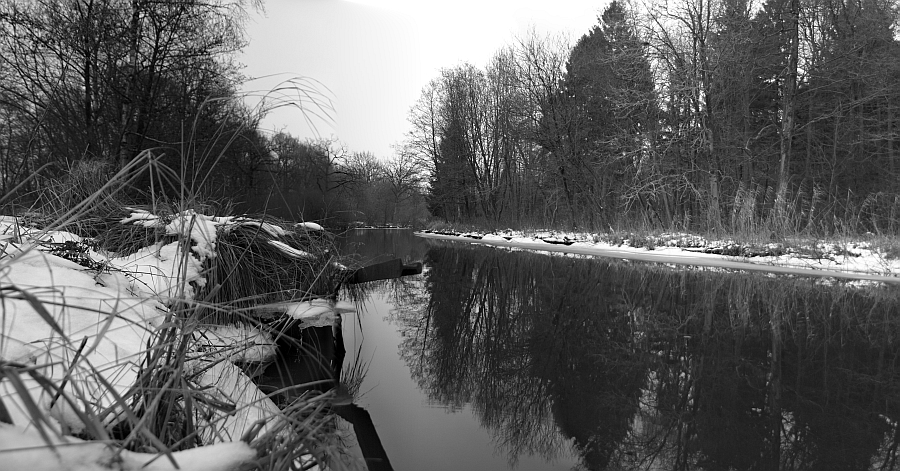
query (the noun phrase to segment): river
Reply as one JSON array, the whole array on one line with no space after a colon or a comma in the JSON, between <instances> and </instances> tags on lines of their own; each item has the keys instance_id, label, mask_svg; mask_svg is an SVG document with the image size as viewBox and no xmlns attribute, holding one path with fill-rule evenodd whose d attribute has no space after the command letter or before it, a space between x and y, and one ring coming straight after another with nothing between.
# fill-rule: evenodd
<instances>
[{"instance_id":1,"label":"river","mask_svg":"<svg viewBox=\"0 0 900 471\"><path fill-rule=\"evenodd\" d=\"M358 316L345 316L342 326L347 354L344 375L356 367L354 403L368 413L393 470L711 469L823 469L846 470L895 469L899 438L897 424L900 417L900 293L895 287L869 286L811 278L681 267L631 261L539 254L443 241L427 241L402 230L355 230L343 237L342 248L369 262L391 257L425 261L424 274L370 284L354 294L360 306Z\"/></svg>"}]
</instances>

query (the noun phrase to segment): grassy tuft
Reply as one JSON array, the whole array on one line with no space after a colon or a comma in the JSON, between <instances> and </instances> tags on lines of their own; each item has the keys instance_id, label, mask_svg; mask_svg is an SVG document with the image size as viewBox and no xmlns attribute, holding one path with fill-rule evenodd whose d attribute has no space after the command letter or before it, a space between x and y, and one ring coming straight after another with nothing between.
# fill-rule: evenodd
<instances>
[{"instance_id":1,"label":"grassy tuft","mask_svg":"<svg viewBox=\"0 0 900 471\"><path fill-rule=\"evenodd\" d=\"M208 304L215 307L203 321L231 322L254 316L254 308L265 305L333 296L337 285L344 273L333 263L338 255L332 240L323 233L269 218L259 220L276 228L279 235L273 236L260 225L236 225L220 231L217 236L217 256L209 261L206 288L198 294ZM294 251L284 249L285 245Z\"/></svg>"},{"instance_id":2,"label":"grassy tuft","mask_svg":"<svg viewBox=\"0 0 900 471\"><path fill-rule=\"evenodd\" d=\"M24 365L0 360L0 388L13 392L19 403L5 403L0 397L0 421L12 422L13 411L23 411L51 448L57 435L73 433L83 439L103 441L118 450L159 454L159 459L171 460L171 453L204 445L236 414L251 406L218 391L204 379L209 371L228 362L226 356L198 349L194 334L211 323L241 322L264 329L270 328L254 312L261 305L333 296L344 272L333 263L337 255L332 239L324 233L275 219L244 220L219 228L215 256L207 259L203 273L208 281L193 300L176 300L168 306L168 315L152 334L135 367L136 380L125 390L106 375L118 366L111 364L92 364L80 353L93 347L81 339L67 337L64 325L58 325L50 307L30 291L3 282L0 298L24 300L55 330L54 344L67 355L59 361ZM67 177L47 181L19 221L20 225L52 230L66 230L85 238L85 242L54 245L48 251L79 263L98 280L108 269L101 264L91 264L90 250L99 250L122 256L154 244L178 241L180 236L166 234L164 224L185 205L156 202L140 206L129 189L127 175L143 168L140 155L127 171L108 180L104 164L86 162ZM240 437L258 452L255 469L300 469L340 462L341 453L330 408L333 392L301 394L290 404L255 423ZM160 216L161 224L148 226L120 223L135 209L143 209ZM83 431L66 430L54 415L63 407L85 425ZM104 405L99 403L84 382L92 383L111 399ZM32 398L36 394L60 405L47 410ZM0 259L0 269L17 261L5 254ZM65 380L51 379L49 371L66 371ZM1 299L3 318L14 315ZM96 312L115 318L119 313L100 309ZM261 395L256 406L271 402L269 396ZM100 326L100 336L116 335ZM191 198L198 209L204 209L198 198ZM179 240L186 248L192 241ZM230 376L239 370L229 366Z\"/></svg>"}]
</instances>

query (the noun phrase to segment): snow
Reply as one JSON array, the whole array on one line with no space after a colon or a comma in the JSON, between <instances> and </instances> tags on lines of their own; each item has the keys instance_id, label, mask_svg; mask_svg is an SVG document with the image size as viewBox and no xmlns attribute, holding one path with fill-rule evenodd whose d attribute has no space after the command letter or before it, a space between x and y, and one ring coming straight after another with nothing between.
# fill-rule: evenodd
<instances>
[{"instance_id":1,"label":"snow","mask_svg":"<svg viewBox=\"0 0 900 471\"><path fill-rule=\"evenodd\" d=\"M112 258L103 261L109 264L110 268L124 273L131 280L131 290L142 297L152 297L164 304L169 304L177 299L193 299L196 289L205 286L206 281L202 274L202 265L207 259L215 257L217 226L230 224L233 218L220 218L199 214L191 209L177 214L164 226L166 234L191 239L190 253L185 253L182 243L177 241L166 244L159 244L143 248L128 256ZM122 224L137 224L149 227L163 227L163 219L147 211L131 209L131 215L121 220Z\"/></svg>"},{"instance_id":2,"label":"snow","mask_svg":"<svg viewBox=\"0 0 900 471\"><path fill-rule=\"evenodd\" d=\"M127 256L102 255L89 249L85 255L104 268L98 271L50 253L48 243L81 242L80 236L62 231L44 231L22 225L18 218L0 215L0 293L3 299L0 320L0 360L31 367L56 385L66 384L64 393L80 406L90 405L94 413L109 408L114 412L106 416L108 426L116 420L114 395L125 396L134 385L146 350L175 303L193 302L198 289L206 285L202 264L216 255L216 232L240 225L258 227L274 238L289 234L279 226L246 218L212 217L188 210L165 219L147 211L128 208L131 214L120 223L160 228L182 240L145 247ZM234 362L265 361L275 354L276 345L270 333L246 324L202 326L192 333L191 356L185 369L196 374L196 386L220 402L235 405L233 412L214 411L196 418L203 447L173 454L182 470L224 470L236 468L256 457L256 451L238 440L249 429L260 426L259 434L267 432L282 415L278 408ZM14 425L0 424L0 468L41 470L176 469L168 459L149 454L122 452L101 442L86 442L63 435L84 430L85 425L67 401L54 399L27 373L17 375L28 394L22 396L12 380L0 380L0 397L9 413ZM281 309L314 324L353 310L351 305L327 300L315 300ZM274 246L294 257L312 256L282 242L272 241ZM37 433L38 427L46 431L57 446L55 451L48 447L47 437ZM35 412L46 417L39 424L33 422Z\"/></svg>"},{"instance_id":3,"label":"snow","mask_svg":"<svg viewBox=\"0 0 900 471\"><path fill-rule=\"evenodd\" d=\"M185 253L182 248L183 244L175 241L165 245L160 244L144 248L128 256L108 260L110 267L125 274L131 281L131 290L141 297L154 298L167 305L178 299L194 299L195 287L205 287L206 280L202 275L202 261Z\"/></svg>"},{"instance_id":4,"label":"snow","mask_svg":"<svg viewBox=\"0 0 900 471\"><path fill-rule=\"evenodd\" d=\"M0 216L0 240L5 240L28 239L34 244L50 242L57 243L63 243L68 241L79 242L83 239L78 235L63 231L40 230L22 225L18 218L7 216Z\"/></svg>"},{"instance_id":5,"label":"snow","mask_svg":"<svg viewBox=\"0 0 900 471\"><path fill-rule=\"evenodd\" d=\"M271 399L262 392L243 371L230 362L218 360L214 361L197 360L186 366L186 370L200 373L197 383L208 394L219 401L236 405L236 409L233 413L212 408L211 416L200 415L196 418L201 442L208 444L240 440L243 434L257 424L263 424L258 435L263 434L275 425L273 421L280 417L280 410Z\"/></svg>"},{"instance_id":6,"label":"snow","mask_svg":"<svg viewBox=\"0 0 900 471\"><path fill-rule=\"evenodd\" d=\"M0 279L4 287L16 287L6 292L3 302L2 330L0 334L0 359L33 365L56 364L54 368L43 368L42 373L57 384L68 377L73 391L92 400L100 408L111 407L115 402L113 396L102 384L99 374L122 394L134 384L141 355L153 330L152 325L165 317L166 309L157 300L133 295L121 290L121 281L113 275L95 277L85 272L83 267L59 257L34 250L20 251L11 263L6 263ZM69 406L63 401L56 402L55 410L50 411L51 398L30 377L25 380L33 401L77 432L85 426L77 417L65 410ZM16 423L28 423L25 405L9 383L0 381L0 399L6 403ZM71 362L81 341L86 341L84 350L80 351L79 367L70 372L63 366ZM48 317L57 325L51 326Z\"/></svg>"},{"instance_id":7,"label":"snow","mask_svg":"<svg viewBox=\"0 0 900 471\"><path fill-rule=\"evenodd\" d=\"M334 314L333 304L330 300L321 298L309 301L286 304L284 306L284 312L292 318L297 319L311 320L326 314Z\"/></svg>"},{"instance_id":8,"label":"snow","mask_svg":"<svg viewBox=\"0 0 900 471\"><path fill-rule=\"evenodd\" d=\"M199 214L190 209L176 215L173 219L166 227L166 233L170 235L189 236L192 242L192 251L196 253L201 263L207 258L215 257L216 227L219 223L213 217Z\"/></svg>"},{"instance_id":9,"label":"snow","mask_svg":"<svg viewBox=\"0 0 900 471\"><path fill-rule=\"evenodd\" d=\"M315 300L293 303L289 303L278 306L284 313L294 319L298 319L311 326L318 327L333 325L335 318L333 303L327 299L313 299Z\"/></svg>"},{"instance_id":10,"label":"snow","mask_svg":"<svg viewBox=\"0 0 900 471\"><path fill-rule=\"evenodd\" d=\"M162 226L160 217L145 210L126 208L131 211L130 216L119 221L122 224L129 224L138 225L150 228L151 227L158 227Z\"/></svg>"},{"instance_id":11,"label":"snow","mask_svg":"<svg viewBox=\"0 0 900 471\"><path fill-rule=\"evenodd\" d=\"M240 323L242 324L211 325L199 328L192 334L195 344L203 353L209 353L208 357L217 359L224 358L234 362L261 362L268 361L276 355L276 345L272 336L256 327Z\"/></svg>"},{"instance_id":12,"label":"snow","mask_svg":"<svg viewBox=\"0 0 900 471\"><path fill-rule=\"evenodd\" d=\"M320 225L316 223L312 222L301 222L295 224L295 227L303 227L309 230L324 231L324 228Z\"/></svg>"},{"instance_id":13,"label":"snow","mask_svg":"<svg viewBox=\"0 0 900 471\"><path fill-rule=\"evenodd\" d=\"M0 422L0 454L2 461L0 468L9 470L54 471L64 470L69 471L159 471L180 469L194 471L223 471L236 470L255 460L257 452L246 443L238 441L201 447L172 453L171 458L161 455L120 450L101 442L90 442L71 437L49 435L53 448L48 447L46 439L34 430L26 430Z\"/></svg>"},{"instance_id":14,"label":"snow","mask_svg":"<svg viewBox=\"0 0 900 471\"><path fill-rule=\"evenodd\" d=\"M342 314L352 314L357 312L355 305L349 302L345 301L337 301L334 306L335 312Z\"/></svg>"},{"instance_id":15,"label":"snow","mask_svg":"<svg viewBox=\"0 0 900 471\"><path fill-rule=\"evenodd\" d=\"M422 237L468 242L516 250L525 250L548 253L563 253L584 256L596 256L681 265L690 265L775 273L861 280L868 282L900 283L900 259L889 259L876 251L866 242L855 242L839 245L833 243L819 242L811 246L787 249L778 244L766 244L766 250L771 253L784 252L777 255L751 256L732 256L706 252L731 248L741 249L734 241L709 241L699 236L682 233L664 234L648 238L649 245L635 247L628 245L633 242L625 238L619 245L601 241L597 234L555 233L548 231L538 231L530 236L512 231L493 233L440 233L424 231L415 234Z\"/></svg>"},{"instance_id":16,"label":"snow","mask_svg":"<svg viewBox=\"0 0 900 471\"><path fill-rule=\"evenodd\" d=\"M482 238L482 239L487 241L494 240L505 240L507 239L503 237L495 234L485 234Z\"/></svg>"},{"instance_id":17,"label":"snow","mask_svg":"<svg viewBox=\"0 0 900 471\"><path fill-rule=\"evenodd\" d=\"M263 308L267 311L280 312L294 319L301 320L304 325L310 327L322 327L334 325L337 318L340 314L356 313L356 309L354 305L345 301L334 302L334 300L323 298L317 298L311 300L289 303L281 303L269 305Z\"/></svg>"}]
</instances>

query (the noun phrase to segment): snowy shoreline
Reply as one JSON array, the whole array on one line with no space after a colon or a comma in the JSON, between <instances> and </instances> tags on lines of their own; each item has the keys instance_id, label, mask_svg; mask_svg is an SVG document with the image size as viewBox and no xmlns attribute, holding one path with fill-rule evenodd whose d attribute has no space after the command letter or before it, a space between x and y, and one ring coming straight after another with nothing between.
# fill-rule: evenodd
<instances>
[{"instance_id":1,"label":"snowy shoreline","mask_svg":"<svg viewBox=\"0 0 900 471\"><path fill-rule=\"evenodd\" d=\"M116 223L156 231L162 239L127 255L99 252L85 239L73 233L32 228L15 217L0 216L0 298L3 302L0 335L0 454L20 463L39 462L46 466L35 469L60 469L107 470L116 462L107 455L120 456L123 469L174 469L171 458L188 469L229 470L252 463L269 443L292 443L285 435L295 424L239 367L246 362L264 362L276 355L276 333L249 313L243 322L212 323L192 317L209 304L201 295L208 282L210 261L220 256L217 244L243 230L263 247L259 255L312 268L319 258L297 243L296 233L312 239L323 229L317 223L277 224L246 218L206 216L190 210L164 217L137 208ZM194 396L194 434L199 446L174 453L165 447L181 445L154 441L155 453L132 453L109 440L109 429L125 422L138 429L143 422L135 399L157 368L174 371L188 384L186 392L173 392L173 397ZM277 303L260 301L255 310L310 325L331 325L339 315L355 311L351 304L309 293ZM183 353L149 366L156 353L181 349ZM287 452L312 467L312 455L305 448ZM94 439L80 441L70 434ZM72 452L56 452L61 445Z\"/></svg>"},{"instance_id":2,"label":"snowy shoreline","mask_svg":"<svg viewBox=\"0 0 900 471\"><path fill-rule=\"evenodd\" d=\"M837 249L823 246L817 249L823 256L816 258L807 258L788 251L778 255L734 256L703 252L728 243L710 243L695 236L681 234L665 239L669 242L651 248L627 246L627 242L620 245L599 241L597 236L571 234L539 233L532 236L512 232L496 233L429 231L416 231L416 236L425 238L477 244L510 249L552 253L560 253L689 266L697 266L780 274L900 284L900 260L888 259L870 248L864 243L853 244L853 249Z\"/></svg>"}]
</instances>

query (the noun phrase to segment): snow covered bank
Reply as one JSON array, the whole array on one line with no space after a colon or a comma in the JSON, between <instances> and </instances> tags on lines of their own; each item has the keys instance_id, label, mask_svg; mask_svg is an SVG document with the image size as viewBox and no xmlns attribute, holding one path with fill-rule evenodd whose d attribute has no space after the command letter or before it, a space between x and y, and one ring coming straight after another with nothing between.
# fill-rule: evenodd
<instances>
[{"instance_id":1,"label":"snow covered bank","mask_svg":"<svg viewBox=\"0 0 900 471\"><path fill-rule=\"evenodd\" d=\"M165 471L177 469L195 471L225 471L236 470L256 459L256 451L244 442L231 442L174 452L169 457L150 453L137 453L118 449L105 443L86 441L71 437L59 436L42 437L37 431L0 423L0 468L11 470L50 471L70 470L75 471Z\"/></svg>"},{"instance_id":2,"label":"snow covered bank","mask_svg":"<svg viewBox=\"0 0 900 471\"><path fill-rule=\"evenodd\" d=\"M415 234L420 237L474 243L515 249L605 257L661 263L700 266L795 275L852 279L900 284L900 260L890 259L874 250L865 243L850 244L844 247L824 243L805 251L772 249L754 256L734 247L732 242L710 242L698 237L685 234L677 234L660 239L660 243L636 247L629 246L629 241L624 239L620 245L601 241L599 236L568 233L547 233L531 236L510 232L498 234L482 233L457 233L422 231ZM726 255L730 253L737 253L742 255Z\"/></svg>"},{"instance_id":3,"label":"snow covered bank","mask_svg":"<svg viewBox=\"0 0 900 471\"><path fill-rule=\"evenodd\" d=\"M284 315L296 320L300 320L302 325L309 327L322 327L334 325L337 317L343 314L355 313L356 309L353 304L345 301L335 301L330 299L322 298L318 298L307 301L273 304L265 306L260 309L264 312L273 312L280 315Z\"/></svg>"},{"instance_id":4,"label":"snow covered bank","mask_svg":"<svg viewBox=\"0 0 900 471\"><path fill-rule=\"evenodd\" d=\"M153 243L123 255L104 252L76 234L28 227L13 217L0 217L0 366L13 373L0 376L0 458L27 461L54 455L37 469L152 469L176 469L167 458L127 452L104 442L87 442L66 437L71 432L106 440L109 427L126 420L134 435L139 435L144 410L162 407L183 420L189 412L202 448L175 453L183 469L233 469L256 457L256 451L244 443L213 445L266 435L271 429L294 433L284 414L235 363L268 361L276 352L273 334L263 323L239 322L217 325L191 317L202 309L204 313L227 311L233 307L210 305L210 261L219 260L222 245L248 253L234 242L250 241L265 247L266 252L250 254L256 258L277 257L271 264L278 265L293 260L298 264L287 276L332 263L331 256L313 253L296 241L322 237L323 229L315 223L287 225L236 217L213 217L189 211L163 217L137 208L126 217L113 220L122 227L135 228ZM347 311L345 303L305 301L310 306L281 309L282 316L334 322L335 316ZM171 404L152 404L144 400L148 388L172 388ZM174 360L154 360L174 363L149 363L160 352L172 352ZM232 289L227 293L253 301L258 292L242 293ZM164 383L144 384L162 366L159 376ZM277 442L300 449L279 432ZM152 447L160 451L175 444L152 442ZM293 291L280 289L277 293L290 301ZM220 278L211 287L218 290L225 281ZM253 310L241 315L252 321ZM303 291L292 279L294 291ZM197 401L192 409L186 401Z\"/></svg>"},{"instance_id":5,"label":"snow covered bank","mask_svg":"<svg viewBox=\"0 0 900 471\"><path fill-rule=\"evenodd\" d=\"M41 368L43 375L56 384L69 381L72 395L92 405L96 414L115 406L115 395L124 396L134 384L147 343L168 312L167 308L156 299L132 295L132 283L120 272L93 274L86 272L82 266L54 255L8 244L0 276L0 288L4 292L2 323L0 334L0 360ZM81 431L85 425L70 409L66 401L56 401L31 378L26 378L26 385L32 396L31 400L70 430ZM0 399L6 404L15 424L27 424L30 420L29 409L7 380L0 383ZM104 383L112 384L114 391L109 390Z\"/></svg>"},{"instance_id":6,"label":"snow covered bank","mask_svg":"<svg viewBox=\"0 0 900 471\"><path fill-rule=\"evenodd\" d=\"M200 373L196 381L197 385L205 390L208 396L223 403L236 405L234 411L211 409L212 415L198 417L198 429L202 443L209 444L239 441L245 433L258 424L260 428L258 434L263 434L275 428L281 417L280 410L270 398L262 392L240 368L227 361L195 361L187 367Z\"/></svg>"},{"instance_id":7,"label":"snow covered bank","mask_svg":"<svg viewBox=\"0 0 900 471\"><path fill-rule=\"evenodd\" d=\"M243 324L227 324L225 325L213 325L203 326L192 333L192 339L199 350L205 353L204 357L210 360L226 359L232 362L264 362L274 358L277 348L272 334L255 326Z\"/></svg>"}]
</instances>

